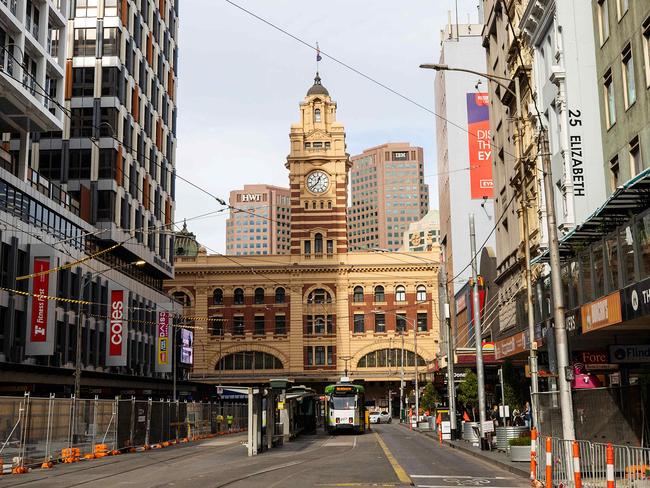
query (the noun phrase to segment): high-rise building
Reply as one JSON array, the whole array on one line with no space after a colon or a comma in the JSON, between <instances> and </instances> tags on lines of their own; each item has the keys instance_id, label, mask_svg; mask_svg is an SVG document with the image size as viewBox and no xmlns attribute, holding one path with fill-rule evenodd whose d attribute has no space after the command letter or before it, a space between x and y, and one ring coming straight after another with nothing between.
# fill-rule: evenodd
<instances>
[{"instance_id":1,"label":"high-rise building","mask_svg":"<svg viewBox=\"0 0 650 488\"><path fill-rule=\"evenodd\" d=\"M404 232L403 239L403 245L401 250L405 251L414 252L431 251L435 244L440 244L440 229L439 214L438 210L430 210L421 220L409 224L408 229Z\"/></svg>"},{"instance_id":2,"label":"high-rise building","mask_svg":"<svg viewBox=\"0 0 650 488\"><path fill-rule=\"evenodd\" d=\"M176 277L166 283L167 292L186 304L185 314L201 320L209 327L197 327L194 335L195 361L193 373L198 380L214 384L255 383L261 378L287 378L319 388L345 374L366 381L366 400L386 408L391 400L390 392L399 390L399 368L403 358L408 393L417 367L422 375L428 362L432 364L438 345L438 247L435 243L429 252L400 254L398 259L385 253L349 252L346 236L346 210L350 162L346 151L344 126L336 120L336 105L318 76L300 105L300 121L291 126L289 154L286 161L291 191L291 253L285 255L241 256L234 260L231 256L210 255L202 248L195 257L178 257L175 265ZM399 410L398 397L392 396L394 412ZM416 165L417 158L409 154L406 159ZM419 187L419 179L408 185Z\"/></svg>"},{"instance_id":3,"label":"high-rise building","mask_svg":"<svg viewBox=\"0 0 650 488\"><path fill-rule=\"evenodd\" d=\"M469 231L469 214L474 213L477 245L494 246L494 238L491 234L495 219L493 206L491 154L489 135L489 114L485 81L467 72L437 71L435 79L435 94L436 112L441 115L436 121L438 178L440 219L440 243L445 269L452 322L452 327L456 327L455 297L457 280L466 279L471 276L471 257ZM441 48L439 62L453 69L458 68L482 72L486 71L485 53L482 47L481 24L449 24L441 32ZM467 132L451 125L448 121L467 127Z\"/></svg>"},{"instance_id":4,"label":"high-rise building","mask_svg":"<svg viewBox=\"0 0 650 488\"><path fill-rule=\"evenodd\" d=\"M0 307L0 366L5 384L32 385L35 392L71 393L75 365L81 368L81 395L89 395L89 388L102 387L102 394L114 395L127 388L137 394L169 394L172 388L170 354L174 327L165 338L159 334L159 317L178 309L162 291L163 279L173 277L173 239L175 120L177 1L131 2L116 0L77 0L69 12L70 2L7 2L0 6L0 24L14 26L9 30L0 30L2 70L0 76L2 109L0 116L3 139L0 175L0 218L2 222L0 262L3 289ZM125 312L118 318L107 313L116 307ZM68 300L50 300L42 295L59 297Z\"/></svg>"},{"instance_id":5,"label":"high-rise building","mask_svg":"<svg viewBox=\"0 0 650 488\"><path fill-rule=\"evenodd\" d=\"M351 206L348 210L348 233L350 241L350 250L386 249L396 251L401 247L403 235L410 223L420 220L429 211L429 192L428 185L424 183L424 158L422 148L412 146L407 143L388 143L365 150L362 154L351 157Z\"/></svg>"},{"instance_id":6,"label":"high-rise building","mask_svg":"<svg viewBox=\"0 0 650 488\"><path fill-rule=\"evenodd\" d=\"M244 255L288 254L290 250L290 220L291 206L289 189L275 186L258 184L260 185L245 185L242 190L234 190L230 192L229 202L230 206L230 215L227 221L226 248L227 254Z\"/></svg>"}]
</instances>

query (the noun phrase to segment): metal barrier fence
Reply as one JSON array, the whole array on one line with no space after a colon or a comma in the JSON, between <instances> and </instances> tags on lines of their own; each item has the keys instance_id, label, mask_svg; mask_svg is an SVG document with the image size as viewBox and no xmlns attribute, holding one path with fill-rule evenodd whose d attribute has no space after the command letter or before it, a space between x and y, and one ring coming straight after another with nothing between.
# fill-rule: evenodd
<instances>
[{"instance_id":1,"label":"metal barrier fence","mask_svg":"<svg viewBox=\"0 0 650 488\"><path fill-rule=\"evenodd\" d=\"M0 397L0 474L17 467L21 468L35 466L65 458L67 449L77 449L80 457L93 457L101 447L102 452L120 451L140 447L147 447L165 442L172 442L231 431L246 429L248 409L245 403L149 401L130 399L117 399L113 400L62 398L35 398L26 393L24 397Z\"/></svg>"},{"instance_id":2,"label":"metal barrier fence","mask_svg":"<svg viewBox=\"0 0 650 488\"><path fill-rule=\"evenodd\" d=\"M579 468L579 479L583 488L603 488L614 485L620 487L641 488L650 486L650 448L643 448L582 441L571 441L539 435L537 439L536 446L536 455L537 463L536 478L547 486L557 486L568 487L577 485L575 471ZM546 439L551 439L551 469L551 481L547 480L546 451ZM578 456L577 461L573 454L573 443L578 445ZM613 461L608 471L608 459Z\"/></svg>"}]
</instances>

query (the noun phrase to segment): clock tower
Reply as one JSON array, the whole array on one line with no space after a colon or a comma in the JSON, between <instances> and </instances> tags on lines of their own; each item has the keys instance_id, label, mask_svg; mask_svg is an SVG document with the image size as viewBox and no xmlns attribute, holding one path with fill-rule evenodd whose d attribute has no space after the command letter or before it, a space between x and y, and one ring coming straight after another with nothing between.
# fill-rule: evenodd
<instances>
[{"instance_id":1,"label":"clock tower","mask_svg":"<svg viewBox=\"0 0 650 488\"><path fill-rule=\"evenodd\" d=\"M346 152L345 133L343 125L336 121L336 102L332 101L327 90L321 83L320 77L317 72L314 82L300 106L300 122L291 126L290 138L291 148L286 163L289 173L291 196L291 255L302 255L306 259L328 257L347 252L347 202L348 172L351 166L349 156Z\"/></svg>"}]
</instances>

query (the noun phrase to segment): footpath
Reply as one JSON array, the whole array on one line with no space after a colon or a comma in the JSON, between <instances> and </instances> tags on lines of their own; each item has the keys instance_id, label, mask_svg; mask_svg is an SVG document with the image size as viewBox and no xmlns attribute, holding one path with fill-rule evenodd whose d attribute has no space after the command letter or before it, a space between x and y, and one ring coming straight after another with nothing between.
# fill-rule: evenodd
<instances>
[{"instance_id":1,"label":"footpath","mask_svg":"<svg viewBox=\"0 0 650 488\"><path fill-rule=\"evenodd\" d=\"M527 478L530 478L530 464L525 462L514 462L509 460L505 452L496 450L484 451L477 447L473 446L470 442L462 440L443 440L442 443L451 448L459 450L481 459L493 465L495 465L513 474ZM412 430L431 438L436 442L439 442L437 432L413 428ZM403 428L409 429L408 425L400 423Z\"/></svg>"}]
</instances>

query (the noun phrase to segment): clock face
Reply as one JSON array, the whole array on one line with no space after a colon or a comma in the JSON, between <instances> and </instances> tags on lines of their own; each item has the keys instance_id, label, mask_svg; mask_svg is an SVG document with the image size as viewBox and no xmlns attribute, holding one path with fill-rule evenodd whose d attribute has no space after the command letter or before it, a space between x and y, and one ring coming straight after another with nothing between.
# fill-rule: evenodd
<instances>
[{"instance_id":1,"label":"clock face","mask_svg":"<svg viewBox=\"0 0 650 488\"><path fill-rule=\"evenodd\" d=\"M313 193L319 194L323 193L328 189L329 185L329 176L324 172L320 170L317 170L310 173L307 177L306 183L309 190Z\"/></svg>"}]
</instances>

